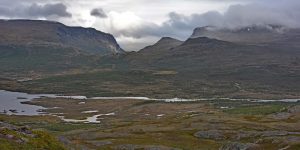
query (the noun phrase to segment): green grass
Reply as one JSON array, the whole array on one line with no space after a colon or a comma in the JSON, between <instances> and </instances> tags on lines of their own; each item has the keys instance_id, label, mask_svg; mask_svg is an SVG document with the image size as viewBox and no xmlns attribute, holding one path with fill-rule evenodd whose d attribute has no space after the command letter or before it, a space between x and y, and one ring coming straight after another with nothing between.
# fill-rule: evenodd
<instances>
[{"instance_id":1,"label":"green grass","mask_svg":"<svg viewBox=\"0 0 300 150\"><path fill-rule=\"evenodd\" d=\"M113 140L113 146L110 145L106 148L124 144L143 145L141 146L150 145L165 146L167 147L178 148L186 150L193 149L218 149L220 146L220 144L212 140L200 139L197 138L192 135L191 131L183 131L177 130L179 131L171 131L163 132L163 131L158 133L154 132L142 134L140 133L124 138L104 139L107 140Z\"/></svg>"},{"instance_id":2,"label":"green grass","mask_svg":"<svg viewBox=\"0 0 300 150\"><path fill-rule=\"evenodd\" d=\"M0 71L1 71L0 75L6 77L7 74L12 75L16 75L22 77L33 75L37 75L59 73L71 69L88 67L95 68L97 65L98 56L89 56L83 53L77 54L75 49L69 48L65 48L54 46L40 46L22 47L18 47L0 46Z\"/></svg>"},{"instance_id":3,"label":"green grass","mask_svg":"<svg viewBox=\"0 0 300 150\"><path fill-rule=\"evenodd\" d=\"M0 149L3 150L42 150L40 149L49 150L62 150L66 149L64 147L56 138L49 134L43 131L37 131L39 130L32 131L32 134L35 136L30 136L23 134L17 132L9 129L3 129L5 130L1 130L0 133L3 135L13 135L14 137L15 138L11 139L0 138ZM22 143L21 143L17 141L19 139L27 139L27 141Z\"/></svg>"},{"instance_id":4,"label":"green grass","mask_svg":"<svg viewBox=\"0 0 300 150\"><path fill-rule=\"evenodd\" d=\"M133 70L129 71L102 71L90 73L83 74L67 75L56 76L33 81L23 82L24 90L28 89L32 92L41 93L52 93L81 95L85 95L89 97L98 96L133 96L131 95L140 96L146 96L142 93L147 92L152 90L159 91L160 88L163 88L164 84L161 80L163 78L157 78L150 72L140 71L136 71ZM148 86L154 87L152 86L159 87L156 89L149 89Z\"/></svg>"},{"instance_id":5,"label":"green grass","mask_svg":"<svg viewBox=\"0 0 300 150\"><path fill-rule=\"evenodd\" d=\"M58 123L54 124L49 124L42 126L39 127L42 128L52 132L66 132L76 130L83 129L96 128L97 126L98 125L88 124L83 124L77 123L79 124L69 123Z\"/></svg>"}]
</instances>

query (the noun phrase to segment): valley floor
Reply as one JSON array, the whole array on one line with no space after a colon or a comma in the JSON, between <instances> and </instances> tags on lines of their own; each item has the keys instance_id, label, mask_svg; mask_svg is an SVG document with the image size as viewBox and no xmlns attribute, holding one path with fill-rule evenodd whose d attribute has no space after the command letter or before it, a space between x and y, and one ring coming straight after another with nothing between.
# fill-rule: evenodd
<instances>
[{"instance_id":1,"label":"valley floor","mask_svg":"<svg viewBox=\"0 0 300 150\"><path fill-rule=\"evenodd\" d=\"M173 103L153 101L135 100L94 100L90 99L82 100L78 99L50 98L40 98L26 103L28 104L46 107L45 113L53 115L35 116L14 116L0 115L0 121L5 122L19 126L29 126L35 130L41 130L46 131L57 137L60 142L64 144L67 149L159 149L163 150L174 149L186 149L190 150L203 149L267 149L284 149L291 150L300 149L300 103L287 103L281 102L259 103L253 102L221 100ZM91 116L105 113L97 118L98 123L70 122L63 121L58 116L64 116L65 119L74 119L81 120Z\"/></svg>"}]
</instances>

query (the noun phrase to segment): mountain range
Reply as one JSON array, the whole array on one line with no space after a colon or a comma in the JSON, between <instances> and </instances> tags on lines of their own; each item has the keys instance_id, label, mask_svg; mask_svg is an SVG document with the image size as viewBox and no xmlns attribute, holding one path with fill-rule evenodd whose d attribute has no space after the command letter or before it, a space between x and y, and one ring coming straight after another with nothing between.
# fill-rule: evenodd
<instances>
[{"instance_id":1,"label":"mountain range","mask_svg":"<svg viewBox=\"0 0 300 150\"><path fill-rule=\"evenodd\" d=\"M89 70L93 69L104 70L114 70L120 72L127 72L131 70L139 70L144 79L145 74L154 74L155 81L166 83L168 90L164 90L172 96L180 93L186 97L205 97L209 96L242 97L269 97L274 95L286 97L298 97L300 92L300 29L290 29L280 26L273 25L244 27L237 29L224 29L210 26L196 28L191 36L187 40L182 41L169 37L164 37L154 44L146 47L137 52L126 52L122 50L112 35L101 32L91 28L69 27L56 22L40 21L16 20L9 21L1 20L0 25L0 63L1 77L22 78L42 72L49 76L49 73L60 73L70 69ZM128 82L127 78L116 83L116 80L110 82L114 88L110 88L111 92L116 92L116 85L123 85ZM146 79L138 83L143 88L148 83ZM93 82L88 82L87 86L95 86ZM144 94L149 94L147 90L143 90ZM127 88L133 87L130 82ZM158 84L153 88L159 88ZM162 77L156 74L165 75Z\"/></svg>"}]
</instances>

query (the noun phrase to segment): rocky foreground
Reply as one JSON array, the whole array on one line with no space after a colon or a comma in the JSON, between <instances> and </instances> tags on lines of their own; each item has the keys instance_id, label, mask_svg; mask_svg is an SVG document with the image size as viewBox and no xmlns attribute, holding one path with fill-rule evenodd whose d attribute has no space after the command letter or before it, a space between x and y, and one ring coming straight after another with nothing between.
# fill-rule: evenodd
<instances>
[{"instance_id":1,"label":"rocky foreground","mask_svg":"<svg viewBox=\"0 0 300 150\"><path fill-rule=\"evenodd\" d=\"M55 138L49 134L43 131L30 129L28 126L18 126L0 121L0 149L4 150L15 149L46 149L61 150L65 149L63 145Z\"/></svg>"},{"instance_id":2,"label":"rocky foreground","mask_svg":"<svg viewBox=\"0 0 300 150\"><path fill-rule=\"evenodd\" d=\"M23 126L30 126L35 129L43 129L57 136L60 142L68 149L110 149L133 150L137 149L162 150L169 150L186 149L190 150L207 149L233 150L264 149L269 149L294 150L300 148L300 107L299 102L292 103L278 102L271 102L265 103L241 101L218 100L191 102L170 103L155 101L131 100L102 100L88 99L82 100L78 99L48 98L41 98L26 103L29 104L42 106L48 108L43 112L50 114L45 116L25 117L0 115L0 119L5 121L19 124ZM80 122L75 121L98 115L96 123ZM31 135L27 128L23 129L16 128L16 131ZM15 142L24 143L24 140L16 138Z\"/></svg>"}]
</instances>

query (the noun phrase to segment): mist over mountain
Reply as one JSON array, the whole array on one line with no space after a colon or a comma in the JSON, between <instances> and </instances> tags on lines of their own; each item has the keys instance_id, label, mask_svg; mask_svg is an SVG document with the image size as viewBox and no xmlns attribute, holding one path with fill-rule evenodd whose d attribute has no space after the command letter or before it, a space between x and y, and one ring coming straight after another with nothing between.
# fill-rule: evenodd
<instances>
[{"instance_id":1,"label":"mist over mountain","mask_svg":"<svg viewBox=\"0 0 300 150\"><path fill-rule=\"evenodd\" d=\"M233 29L223 28L212 26L201 27L194 29L193 33L190 38L205 37L217 39L227 41L248 44L258 44L277 43L285 41L286 43L288 38L290 42L298 42L297 38L300 34L300 30L298 29L292 29L285 27L281 26L269 25L254 25L250 26Z\"/></svg>"},{"instance_id":2,"label":"mist over mountain","mask_svg":"<svg viewBox=\"0 0 300 150\"><path fill-rule=\"evenodd\" d=\"M120 29L116 28L111 32L118 37L122 37L133 38L137 41L142 40L147 37L161 37L168 36L183 40L187 39L190 35L192 30L198 27L213 26L218 28L234 30L240 29L253 26L279 26L290 29L300 28L300 14L299 10L300 6L300 2L296 0L281 1L275 0L276 1L265 0L260 1L249 1L245 4L233 4L229 6L226 10L222 11L214 11L214 10L203 13L196 13L186 14L175 11L169 12L166 20L158 24L147 21L144 21L135 26L128 28L124 28Z\"/></svg>"}]
</instances>

